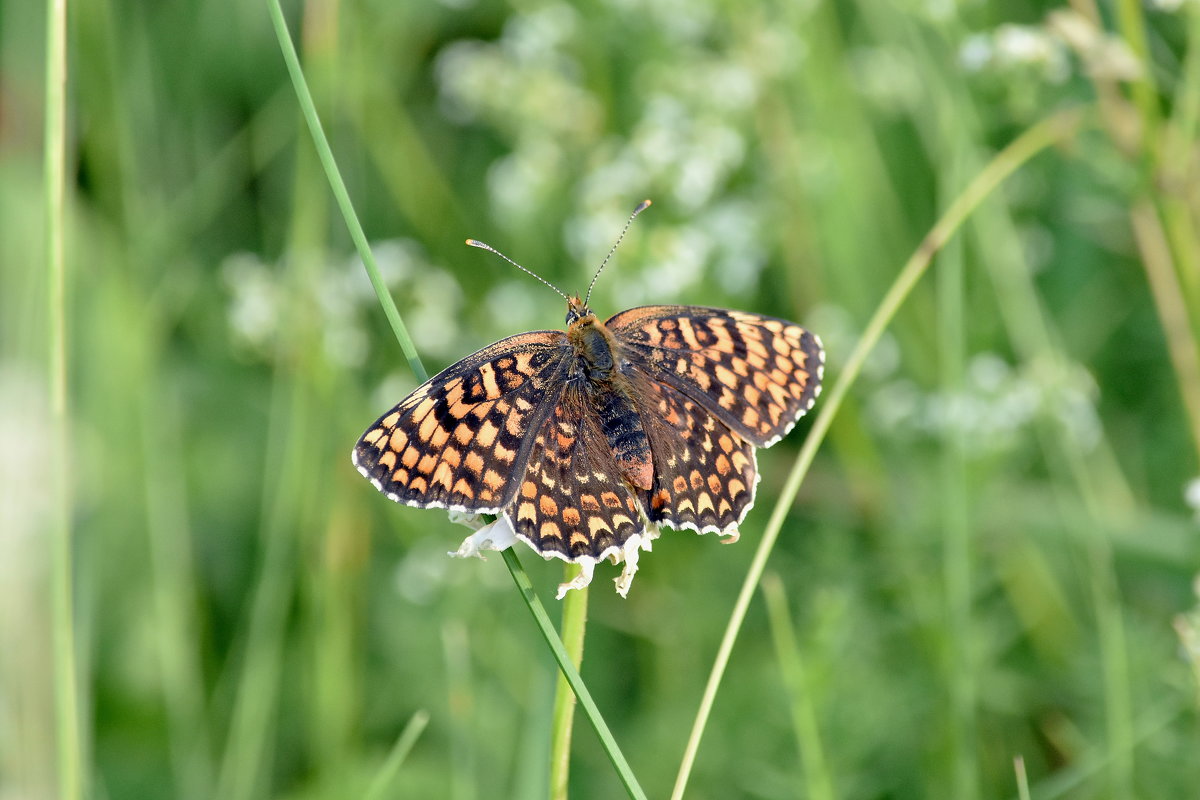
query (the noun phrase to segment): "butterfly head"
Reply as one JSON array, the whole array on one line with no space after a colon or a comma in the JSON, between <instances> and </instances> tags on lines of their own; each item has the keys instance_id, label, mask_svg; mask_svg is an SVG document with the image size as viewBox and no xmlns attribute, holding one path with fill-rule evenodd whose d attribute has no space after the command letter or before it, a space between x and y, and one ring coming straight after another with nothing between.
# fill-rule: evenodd
<instances>
[{"instance_id":1,"label":"butterfly head","mask_svg":"<svg viewBox=\"0 0 1200 800\"><path fill-rule=\"evenodd\" d=\"M582 321L586 321L589 318L594 321L595 317L588 305L586 300L581 300L578 295L568 298L568 305L565 323L569 326L574 326Z\"/></svg>"}]
</instances>

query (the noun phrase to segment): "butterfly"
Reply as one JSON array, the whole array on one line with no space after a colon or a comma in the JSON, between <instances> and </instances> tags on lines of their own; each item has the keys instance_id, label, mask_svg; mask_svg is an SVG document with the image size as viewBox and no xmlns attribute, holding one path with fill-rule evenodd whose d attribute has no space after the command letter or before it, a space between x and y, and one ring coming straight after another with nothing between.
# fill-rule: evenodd
<instances>
[{"instance_id":1,"label":"butterfly","mask_svg":"<svg viewBox=\"0 0 1200 800\"><path fill-rule=\"evenodd\" d=\"M731 542L753 503L758 480L755 450L779 441L813 405L821 387L825 354L818 336L791 322L759 314L697 306L661 305L632 308L600 321L584 298L568 297L544 280L567 299L566 329L533 331L503 339L459 361L424 383L369 427L354 447L353 464L389 499L411 506L500 516L458 554L472 554L478 544L519 538L544 557L580 563L581 575L558 592L589 584L596 564L605 559L626 564L616 586L624 597L636 570L639 549L648 551L661 526L723 535ZM645 200L629 219L628 225L650 202ZM473 239L470 244L508 257Z\"/></svg>"}]
</instances>

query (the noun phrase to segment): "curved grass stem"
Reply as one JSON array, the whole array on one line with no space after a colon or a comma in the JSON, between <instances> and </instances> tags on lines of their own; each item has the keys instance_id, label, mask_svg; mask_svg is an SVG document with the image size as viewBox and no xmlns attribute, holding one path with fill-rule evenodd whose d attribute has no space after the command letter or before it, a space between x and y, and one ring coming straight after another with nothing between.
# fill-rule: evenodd
<instances>
[{"instance_id":1,"label":"curved grass stem","mask_svg":"<svg viewBox=\"0 0 1200 800\"><path fill-rule=\"evenodd\" d=\"M550 797L554 800L567 800L571 745L575 706L575 697L565 675L560 673L556 685L552 726L550 776ZM562 621L561 634L567 653L577 671L581 668L587 619L588 599L588 587L568 592L562 603ZM565 563L564 568L564 581L569 582L579 574L580 568L578 564Z\"/></svg>"},{"instance_id":2,"label":"curved grass stem","mask_svg":"<svg viewBox=\"0 0 1200 800\"><path fill-rule=\"evenodd\" d=\"M427 375L405 326L380 274L323 130L278 0L271 0L268 4L272 21L287 68L319 157L351 235L394 333L413 371L420 381L425 381ZM581 678L577 669L536 594L516 555L511 548L502 552L505 563L571 689L575 694L630 796L636 800L644 800L645 795ZM579 653L582 647L583 629L586 619L586 604L582 616L567 628L578 627Z\"/></svg>"},{"instance_id":3,"label":"curved grass stem","mask_svg":"<svg viewBox=\"0 0 1200 800\"><path fill-rule=\"evenodd\" d=\"M971 213L1011 174L1047 147L1070 138L1081 125L1084 115L1079 109L1059 113L1029 128L990 161L955 200L929 232L903 267L866 327L859 341L825 399L773 509L736 601L715 658L684 752L671 796L672 800L679 800L683 797L705 727L735 642L751 601L798 489L830 427L833 419L875 345L938 251L959 229Z\"/></svg>"}]
</instances>

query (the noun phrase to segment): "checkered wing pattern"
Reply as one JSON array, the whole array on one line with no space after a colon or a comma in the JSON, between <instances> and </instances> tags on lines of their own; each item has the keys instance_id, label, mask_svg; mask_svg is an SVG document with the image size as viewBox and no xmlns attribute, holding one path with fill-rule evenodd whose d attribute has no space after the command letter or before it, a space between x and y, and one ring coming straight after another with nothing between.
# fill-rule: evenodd
<instances>
[{"instance_id":1,"label":"checkered wing pattern","mask_svg":"<svg viewBox=\"0 0 1200 800\"><path fill-rule=\"evenodd\" d=\"M621 479L617 462L607 441L592 401L580 384L568 384L560 401L538 430L523 479L508 512L515 533L545 556L552 555L573 561L586 556L598 560L615 552L633 535L645 527L633 489Z\"/></svg>"},{"instance_id":2,"label":"checkered wing pattern","mask_svg":"<svg viewBox=\"0 0 1200 800\"><path fill-rule=\"evenodd\" d=\"M514 495L536 439L528 434L538 429L557 404L563 388L562 373L572 350L561 331L536 331L504 339L458 362L426 382L371 426L354 447L354 463L362 474L391 499L411 506L444 508L481 513L499 513Z\"/></svg>"},{"instance_id":3,"label":"checkered wing pattern","mask_svg":"<svg viewBox=\"0 0 1200 800\"><path fill-rule=\"evenodd\" d=\"M653 486L641 499L649 521L678 529L691 529L703 533L733 533L753 504L758 478L754 448L709 411L669 386L646 381L646 391L641 395L646 406L642 415L648 422L647 429L656 468Z\"/></svg>"},{"instance_id":4,"label":"checkered wing pattern","mask_svg":"<svg viewBox=\"0 0 1200 800\"><path fill-rule=\"evenodd\" d=\"M605 324L621 344L626 355L652 380L669 386L708 411L745 441L759 447L769 446L786 434L815 401L823 371L824 354L819 339L807 330L787 321L750 313L692 306L650 306L627 310L610 318Z\"/></svg>"}]
</instances>

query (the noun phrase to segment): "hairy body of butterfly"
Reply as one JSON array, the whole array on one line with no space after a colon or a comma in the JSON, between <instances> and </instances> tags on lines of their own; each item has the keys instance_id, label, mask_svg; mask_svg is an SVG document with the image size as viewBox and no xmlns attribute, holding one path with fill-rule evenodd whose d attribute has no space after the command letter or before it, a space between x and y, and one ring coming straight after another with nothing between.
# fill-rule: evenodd
<instances>
[{"instance_id":1,"label":"hairy body of butterfly","mask_svg":"<svg viewBox=\"0 0 1200 800\"><path fill-rule=\"evenodd\" d=\"M536 331L507 338L462 360L420 386L367 430L354 449L355 466L387 497L409 505L502 515L516 535L544 556L583 563L590 581L591 568L604 557L635 563L637 546L647 547L660 526L733 535L751 506L758 478L754 449L775 443L812 405L820 389L824 356L818 337L791 322L754 314L690 306L653 306L631 309L602 322L576 297L568 299L567 331Z\"/></svg>"}]
</instances>

